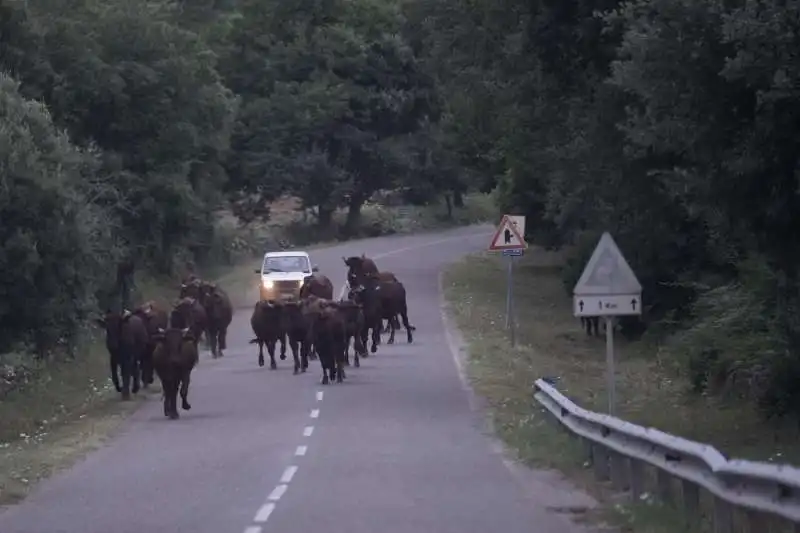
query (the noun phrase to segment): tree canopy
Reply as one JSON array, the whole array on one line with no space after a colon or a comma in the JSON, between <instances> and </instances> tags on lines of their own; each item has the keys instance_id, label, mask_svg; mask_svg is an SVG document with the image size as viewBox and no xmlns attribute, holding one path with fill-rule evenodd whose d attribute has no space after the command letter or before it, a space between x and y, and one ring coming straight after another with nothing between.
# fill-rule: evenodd
<instances>
[{"instance_id":1,"label":"tree canopy","mask_svg":"<svg viewBox=\"0 0 800 533\"><path fill-rule=\"evenodd\" d=\"M3 143L0 244L0 336L6 343L33 342L42 350L69 339L89 308L103 303L110 265L127 253L157 271L171 271L182 257L202 258L214 238L214 211L229 205L244 222L269 215L269 202L290 193L316 212L320 232L331 225L334 210L347 209L345 232L354 233L364 204L378 189L401 189L418 204L443 196L458 207L465 191L495 191L501 208L528 216L529 238L539 245L568 250L574 260L564 273L565 288L571 288L601 231L611 231L645 286L646 322L622 324L630 337L645 329L681 362L696 391L734 391L774 414L800 415L800 319L798 158L800 154L800 64L797 60L800 4L768 1L608 0L521 1L517 0L222 0L195 2L172 0L7 0L0 5L0 137Z\"/></svg>"}]
</instances>

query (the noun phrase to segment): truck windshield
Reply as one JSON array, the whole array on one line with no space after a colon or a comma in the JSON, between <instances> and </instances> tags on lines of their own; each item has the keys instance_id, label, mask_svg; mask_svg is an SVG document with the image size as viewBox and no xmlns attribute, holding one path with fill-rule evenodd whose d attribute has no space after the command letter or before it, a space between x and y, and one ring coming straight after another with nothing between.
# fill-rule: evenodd
<instances>
[{"instance_id":1,"label":"truck windshield","mask_svg":"<svg viewBox=\"0 0 800 533\"><path fill-rule=\"evenodd\" d=\"M274 272L310 272L311 270L308 258L304 256L280 256L276 257L266 257L263 264L263 273Z\"/></svg>"}]
</instances>

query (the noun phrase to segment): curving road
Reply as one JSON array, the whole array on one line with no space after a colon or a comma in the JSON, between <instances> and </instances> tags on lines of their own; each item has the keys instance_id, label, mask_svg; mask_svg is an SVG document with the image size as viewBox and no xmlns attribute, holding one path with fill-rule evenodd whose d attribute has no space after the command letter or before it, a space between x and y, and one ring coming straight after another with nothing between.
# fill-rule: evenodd
<instances>
[{"instance_id":1,"label":"curving road","mask_svg":"<svg viewBox=\"0 0 800 533\"><path fill-rule=\"evenodd\" d=\"M190 397L193 409L176 422L164 419L160 402L154 399L134 414L114 441L68 470L41 484L28 499L0 514L0 533L308 533L322 529L334 533L566 533L579 530L564 517L547 510L559 489L516 477L481 431L481 420L470 407L453 348L453 337L445 331L437 278L442 267L467 253L485 248L493 228L479 226L432 234L367 240L311 252L313 262L340 287L344 277L343 255L366 254L377 259L379 268L392 271L407 285L411 321L417 328L414 344L408 345L401 330L393 347L385 344L358 369L350 367L345 384L321 387L319 363L311 360L308 374L292 376L290 356L274 371L257 367L255 346L248 345L250 309L238 310L230 330L227 357L214 361L203 351L201 365L195 370Z\"/></svg>"}]
</instances>

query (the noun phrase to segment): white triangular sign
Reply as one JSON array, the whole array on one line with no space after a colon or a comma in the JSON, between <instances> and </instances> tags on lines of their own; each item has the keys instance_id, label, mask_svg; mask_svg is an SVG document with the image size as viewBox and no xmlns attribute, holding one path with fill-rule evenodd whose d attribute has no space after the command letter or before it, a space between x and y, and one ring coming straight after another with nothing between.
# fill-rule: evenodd
<instances>
[{"instance_id":1,"label":"white triangular sign","mask_svg":"<svg viewBox=\"0 0 800 533\"><path fill-rule=\"evenodd\" d=\"M510 218L505 214L489 246L489 251L498 251L520 249L526 249L527 245Z\"/></svg>"},{"instance_id":2,"label":"white triangular sign","mask_svg":"<svg viewBox=\"0 0 800 533\"><path fill-rule=\"evenodd\" d=\"M605 296L641 294L642 288L636 276L609 233L605 231L600 239L573 291L574 295L579 296L603 295Z\"/></svg>"}]
</instances>

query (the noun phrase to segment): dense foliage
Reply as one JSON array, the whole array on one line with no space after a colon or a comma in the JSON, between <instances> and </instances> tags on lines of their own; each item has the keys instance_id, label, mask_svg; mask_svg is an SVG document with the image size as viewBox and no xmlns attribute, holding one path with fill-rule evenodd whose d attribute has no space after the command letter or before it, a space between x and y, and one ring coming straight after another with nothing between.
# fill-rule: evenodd
<instances>
[{"instance_id":1,"label":"dense foliage","mask_svg":"<svg viewBox=\"0 0 800 533\"><path fill-rule=\"evenodd\" d=\"M114 264L125 254L163 272L174 269L176 260L207 255L214 238L214 211L228 204L243 222L269 216L269 202L289 193L315 212L320 233L330 227L335 209L346 208L345 234L355 232L363 206L376 191L395 188L420 204L438 195L457 208L465 191L496 189L502 208L527 214L531 237L542 245L576 250L564 282L570 288L601 231L611 231L638 273L644 287L648 329L682 366L695 391L731 391L755 402L769 414L800 414L800 319L798 158L800 154L800 6L799 2L651 0L532 0L210 0L189 2L173 0L3 0L0 9L0 137L3 141L0 198L0 287L0 352L16 341L32 342L42 351L68 339L87 311L105 297Z\"/></svg>"},{"instance_id":2,"label":"dense foliage","mask_svg":"<svg viewBox=\"0 0 800 533\"><path fill-rule=\"evenodd\" d=\"M440 98L434 82L401 32L405 19L398 5L370 0L312 0L290 3L267 0L194 1L154 0L3 0L0 4L0 147L0 351L33 348L41 357L61 347L70 352L88 313L119 304L117 264L133 258L137 269L169 274L181 270L188 260L202 262L219 243L216 224L219 212L232 210L243 223L268 219L270 201L291 194L316 213L316 237L357 233L362 208L379 189L420 190L412 199L420 205L440 197L459 198L466 190L451 165L438 181L434 161L425 157L439 120ZM343 207L348 214L343 228L334 228L333 213ZM417 176L428 176L423 188Z\"/></svg>"},{"instance_id":3,"label":"dense foliage","mask_svg":"<svg viewBox=\"0 0 800 533\"><path fill-rule=\"evenodd\" d=\"M565 287L571 290L602 230L611 231L643 283L649 333L679 362L696 392L729 392L757 403L768 415L800 414L800 333L798 280L800 223L798 186L800 149L800 3L753 0L695 2L687 0L561 0L557 1L407 0L420 48L450 97L443 120L462 162L497 179L504 207L528 214L528 227L541 245L574 249L573 260L565 272ZM630 336L642 328L628 322L623 328Z\"/></svg>"}]
</instances>

